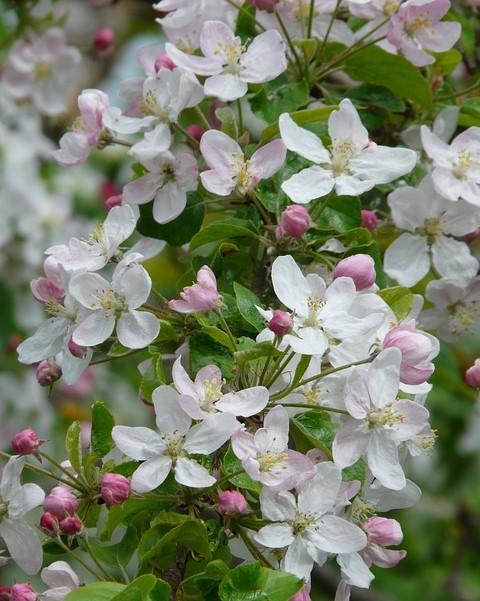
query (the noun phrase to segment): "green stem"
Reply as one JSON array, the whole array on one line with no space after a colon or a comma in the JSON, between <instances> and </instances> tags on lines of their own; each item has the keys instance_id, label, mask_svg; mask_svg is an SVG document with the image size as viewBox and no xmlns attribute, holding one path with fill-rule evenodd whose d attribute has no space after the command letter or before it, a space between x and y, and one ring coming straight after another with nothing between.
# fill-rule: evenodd
<instances>
[{"instance_id":1,"label":"green stem","mask_svg":"<svg viewBox=\"0 0 480 601\"><path fill-rule=\"evenodd\" d=\"M308 22L307 33L307 37L309 40L312 36L312 32L313 20L315 4L315 0L310 0L310 4Z\"/></svg>"},{"instance_id":2,"label":"green stem","mask_svg":"<svg viewBox=\"0 0 480 601\"><path fill-rule=\"evenodd\" d=\"M206 130L211 129L211 126L207 118L203 112L197 104L197 106L193 108L197 114L202 122Z\"/></svg>"},{"instance_id":3,"label":"green stem","mask_svg":"<svg viewBox=\"0 0 480 601\"><path fill-rule=\"evenodd\" d=\"M83 560L76 555L68 546L64 544L59 535L55 542L66 552L70 555L81 565L92 575L99 581L103 581L103 576L98 574Z\"/></svg>"},{"instance_id":4,"label":"green stem","mask_svg":"<svg viewBox=\"0 0 480 601\"><path fill-rule=\"evenodd\" d=\"M39 451L39 455L49 462L59 470L65 474L72 482L71 486L79 486L77 480L70 472L54 459L49 455L42 451Z\"/></svg>"},{"instance_id":5,"label":"green stem","mask_svg":"<svg viewBox=\"0 0 480 601\"><path fill-rule=\"evenodd\" d=\"M266 31L266 28L244 8L232 0L226 0L226 2L227 2L234 7L240 12L247 16L250 20L253 20L256 25L263 31Z\"/></svg>"},{"instance_id":6,"label":"green stem","mask_svg":"<svg viewBox=\"0 0 480 601\"><path fill-rule=\"evenodd\" d=\"M105 578L109 581L117 581L107 570L105 570L96 556L94 551L89 542L87 536L85 536L84 541L85 547L92 560L102 573Z\"/></svg>"},{"instance_id":7,"label":"green stem","mask_svg":"<svg viewBox=\"0 0 480 601\"><path fill-rule=\"evenodd\" d=\"M244 473L244 469L241 469L234 472L229 473L225 475L221 478L216 481L212 486L218 486L222 485L226 482L227 482L233 478Z\"/></svg>"},{"instance_id":8,"label":"green stem","mask_svg":"<svg viewBox=\"0 0 480 601\"><path fill-rule=\"evenodd\" d=\"M222 309L217 309L216 312L220 320L220 322L232 345L232 348L236 350L237 348L237 343L225 319L221 310Z\"/></svg>"},{"instance_id":9,"label":"green stem","mask_svg":"<svg viewBox=\"0 0 480 601\"><path fill-rule=\"evenodd\" d=\"M112 136L109 141L110 141L111 144L115 144L131 148L133 145L132 143L126 140L120 139L116 137Z\"/></svg>"},{"instance_id":10,"label":"green stem","mask_svg":"<svg viewBox=\"0 0 480 601\"><path fill-rule=\"evenodd\" d=\"M159 291L152 287L151 291L155 297L161 301L162 303L167 304L168 302L167 298L162 295Z\"/></svg>"},{"instance_id":11,"label":"green stem","mask_svg":"<svg viewBox=\"0 0 480 601\"><path fill-rule=\"evenodd\" d=\"M274 567L264 556L256 547L242 527L237 524L235 526L235 532L238 534L253 557L258 560L266 566L272 569L276 569Z\"/></svg>"},{"instance_id":12,"label":"green stem","mask_svg":"<svg viewBox=\"0 0 480 601\"><path fill-rule=\"evenodd\" d=\"M270 388L277 379L283 372L286 367L292 359L294 357L295 353L294 351L291 351L280 364L276 369L265 387Z\"/></svg>"},{"instance_id":13,"label":"green stem","mask_svg":"<svg viewBox=\"0 0 480 601\"><path fill-rule=\"evenodd\" d=\"M192 136L181 126L177 123L173 125L177 131L178 131L197 148L199 148L200 143L197 139Z\"/></svg>"},{"instance_id":14,"label":"green stem","mask_svg":"<svg viewBox=\"0 0 480 601\"><path fill-rule=\"evenodd\" d=\"M135 349L131 351L122 355L118 356L107 357L90 362L90 365L97 365L110 362L111 361L125 358L126 357L133 355L145 349Z\"/></svg>"},{"instance_id":15,"label":"green stem","mask_svg":"<svg viewBox=\"0 0 480 601\"><path fill-rule=\"evenodd\" d=\"M343 414L345 415L349 415L348 411L340 409L328 407L329 406L322 406L310 404L296 403L280 403L281 406L286 407L300 408L317 410L326 411Z\"/></svg>"},{"instance_id":16,"label":"green stem","mask_svg":"<svg viewBox=\"0 0 480 601\"><path fill-rule=\"evenodd\" d=\"M251 190L248 194L248 198L253 202L261 215L263 219L267 224L271 225L272 223L270 216L265 208L261 202L256 195L255 191ZM268 245L270 243L267 241Z\"/></svg>"},{"instance_id":17,"label":"green stem","mask_svg":"<svg viewBox=\"0 0 480 601\"><path fill-rule=\"evenodd\" d=\"M333 26L341 1L342 0L337 0L336 5L329 21L328 27L318 53L318 56L321 57L323 53ZM313 5L313 0L312 3Z\"/></svg>"},{"instance_id":18,"label":"green stem","mask_svg":"<svg viewBox=\"0 0 480 601\"><path fill-rule=\"evenodd\" d=\"M479 80L470 86L464 89L450 94L437 97L437 100L440 101L447 100L458 97L468 94L473 91L480 87L480 80Z\"/></svg>"},{"instance_id":19,"label":"green stem","mask_svg":"<svg viewBox=\"0 0 480 601\"><path fill-rule=\"evenodd\" d=\"M237 99L236 104L237 104L238 116L238 122L239 138L243 133L243 127L244 129L243 122L243 110L241 104L241 99Z\"/></svg>"},{"instance_id":20,"label":"green stem","mask_svg":"<svg viewBox=\"0 0 480 601\"><path fill-rule=\"evenodd\" d=\"M286 39L291 51L297 66L298 72L301 79L303 75L303 69L299 58L297 54L296 49L291 38L287 29L277 10L274 8L274 13L277 21Z\"/></svg>"}]
</instances>

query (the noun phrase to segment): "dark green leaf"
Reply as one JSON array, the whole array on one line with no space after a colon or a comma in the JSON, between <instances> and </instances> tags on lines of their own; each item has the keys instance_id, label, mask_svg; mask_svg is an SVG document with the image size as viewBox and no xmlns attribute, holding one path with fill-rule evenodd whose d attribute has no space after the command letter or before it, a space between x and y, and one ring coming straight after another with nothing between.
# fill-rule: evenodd
<instances>
[{"instance_id":1,"label":"dark green leaf","mask_svg":"<svg viewBox=\"0 0 480 601\"><path fill-rule=\"evenodd\" d=\"M79 422L75 421L70 426L67 431L65 442L66 451L71 464L75 471L79 474L82 470L82 455L81 432L81 426Z\"/></svg>"},{"instance_id":2,"label":"dark green leaf","mask_svg":"<svg viewBox=\"0 0 480 601\"><path fill-rule=\"evenodd\" d=\"M405 112L405 103L395 95L387 88L381 85L363 84L347 91L347 96L351 99L365 104L383 108L392 112Z\"/></svg>"},{"instance_id":3,"label":"dark green leaf","mask_svg":"<svg viewBox=\"0 0 480 601\"><path fill-rule=\"evenodd\" d=\"M100 457L103 457L109 453L115 446L111 434L113 428L115 424L114 418L103 402L97 401L92 407L92 420L91 443L91 450Z\"/></svg>"},{"instance_id":4,"label":"dark green leaf","mask_svg":"<svg viewBox=\"0 0 480 601\"><path fill-rule=\"evenodd\" d=\"M195 332L191 337L189 341L190 357L193 372L196 373L203 367L210 365L217 365L221 370L224 377L229 378L232 376L232 368L233 362L231 353L222 345L212 340L212 338L203 332Z\"/></svg>"},{"instance_id":5,"label":"dark green leaf","mask_svg":"<svg viewBox=\"0 0 480 601\"><path fill-rule=\"evenodd\" d=\"M255 237L256 233L249 227L249 222L233 222L233 220L224 220L226 221L215 222L205 227L192 238L190 244L190 249L193 250L203 245L213 242L234 238L240 238L244 237L251 238Z\"/></svg>"},{"instance_id":6,"label":"dark green leaf","mask_svg":"<svg viewBox=\"0 0 480 601\"><path fill-rule=\"evenodd\" d=\"M163 534L163 530L164 526L155 526L144 534L139 544L138 551L139 558L143 561L148 561L160 553L165 546L172 543L179 544L192 550L206 559L211 559L211 552L205 523L199 519L185 521L171 529L167 534Z\"/></svg>"},{"instance_id":7,"label":"dark green leaf","mask_svg":"<svg viewBox=\"0 0 480 601\"><path fill-rule=\"evenodd\" d=\"M322 213L317 222L319 227L327 227L332 228L340 232L346 232L361 225L361 204L359 198L340 196L332 199Z\"/></svg>"},{"instance_id":8,"label":"dark green leaf","mask_svg":"<svg viewBox=\"0 0 480 601\"><path fill-rule=\"evenodd\" d=\"M278 87L271 83L263 86L259 92L249 98L249 103L254 114L258 117L270 123L277 122L280 115L285 112L290 113L307 104L309 99L309 92L307 84L304 80L300 82L288 82Z\"/></svg>"},{"instance_id":9,"label":"dark green leaf","mask_svg":"<svg viewBox=\"0 0 480 601\"><path fill-rule=\"evenodd\" d=\"M70 593L65 597L65 601L112 601L121 591L125 589L125 585L111 582L96 582L76 589Z\"/></svg>"},{"instance_id":10,"label":"dark green leaf","mask_svg":"<svg viewBox=\"0 0 480 601\"><path fill-rule=\"evenodd\" d=\"M240 313L245 320L254 327L258 332L265 328L265 321L256 308L256 305L261 307L261 303L255 293L235 281L233 285L238 308Z\"/></svg>"},{"instance_id":11,"label":"dark green leaf","mask_svg":"<svg viewBox=\"0 0 480 601\"><path fill-rule=\"evenodd\" d=\"M303 586L303 580L296 577L290 574L262 567L258 562L239 566L226 575L222 581L219 590L219 596L222 601L289 601Z\"/></svg>"},{"instance_id":12,"label":"dark green leaf","mask_svg":"<svg viewBox=\"0 0 480 601\"><path fill-rule=\"evenodd\" d=\"M256 7L251 4L248 0L245 0L242 5L242 10L239 10L235 30L236 35L240 36L243 41L253 38L257 35L255 20L256 11ZM241 4L241 0L237 0L237 4Z\"/></svg>"}]
</instances>

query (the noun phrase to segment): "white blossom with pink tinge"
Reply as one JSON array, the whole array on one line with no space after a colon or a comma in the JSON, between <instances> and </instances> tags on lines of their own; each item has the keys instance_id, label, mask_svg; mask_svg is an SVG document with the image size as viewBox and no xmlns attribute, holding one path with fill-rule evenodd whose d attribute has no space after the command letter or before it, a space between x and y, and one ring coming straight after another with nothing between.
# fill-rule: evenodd
<instances>
[{"instance_id":1,"label":"white blossom with pink tinge","mask_svg":"<svg viewBox=\"0 0 480 601\"><path fill-rule=\"evenodd\" d=\"M72 130L64 134L60 140L60 148L52 152L52 155L59 164L66 166L74 166L83 163L87 158L93 148L95 148L104 130L103 119L103 113L109 105L109 99L107 95L99 90L93 89L88 89L83 91L78 98L78 104L80 115L75 121L73 125Z\"/></svg>"},{"instance_id":2,"label":"white blossom with pink tinge","mask_svg":"<svg viewBox=\"0 0 480 601\"><path fill-rule=\"evenodd\" d=\"M40 599L47 601L63 601L67 595L80 586L80 581L77 575L69 565L63 561L57 561L52 563L41 571L41 577L42 581L51 588L40 594Z\"/></svg>"},{"instance_id":3,"label":"white blossom with pink tinge","mask_svg":"<svg viewBox=\"0 0 480 601\"><path fill-rule=\"evenodd\" d=\"M24 39L20 39L12 46L2 78L2 83L10 95L19 100L30 98L39 111L48 115L58 115L66 109L67 102L66 93L73 80L75 67L80 62L80 54L77 48L66 46L64 31L58 28L51 28L40 36L30 30Z\"/></svg>"},{"instance_id":4,"label":"white blossom with pink tinge","mask_svg":"<svg viewBox=\"0 0 480 601\"><path fill-rule=\"evenodd\" d=\"M237 416L248 417L258 414L267 406L269 399L268 389L263 386L256 386L226 393L221 392L224 383L220 369L216 366L212 365L202 368L197 374L193 382L181 364L181 356L174 363L172 374L174 384L180 395L178 401L180 405L189 416L196 420L202 420L219 411Z\"/></svg>"},{"instance_id":5,"label":"white blossom with pink tinge","mask_svg":"<svg viewBox=\"0 0 480 601\"><path fill-rule=\"evenodd\" d=\"M220 196L227 196L236 189L243 194L255 187L260 180L269 178L279 170L283 164L286 156L286 148L281 140L275 140L263 146L253 153L250 159L246 159L242 150L237 142L219 130L209 130L203 134L200 144L200 149L205 160L210 169L200 174L203 186L209 191Z\"/></svg>"},{"instance_id":6,"label":"white blossom with pink tinge","mask_svg":"<svg viewBox=\"0 0 480 601\"><path fill-rule=\"evenodd\" d=\"M401 5L396 13L391 18L388 31L388 41L398 50L413 64L420 67L435 63L435 58L430 54L444 52L452 48L459 38L461 33L461 25L457 22L441 22L442 17L447 13L451 5L450 0L408 0Z\"/></svg>"},{"instance_id":7,"label":"white blossom with pink tinge","mask_svg":"<svg viewBox=\"0 0 480 601\"><path fill-rule=\"evenodd\" d=\"M262 427L252 434L243 429L236 430L232 437L232 448L248 475L252 478L271 488L285 490L295 487L312 478L314 474L314 466L306 456L296 451L288 449L289 417L287 410L280 405L270 410L264 420Z\"/></svg>"},{"instance_id":8,"label":"white blossom with pink tinge","mask_svg":"<svg viewBox=\"0 0 480 601\"><path fill-rule=\"evenodd\" d=\"M220 21L208 21L203 26L200 38L200 48L205 56L197 56L186 54L170 43L166 44L165 48L168 55L177 66L187 71L198 75L207 76L204 86L205 95L216 97L225 102L232 101L244 96L248 90L248 83L258 84L273 80L287 68L287 62L285 52L285 44L278 32L272 30L266 31L255 37L246 50L240 38L224 23Z\"/></svg>"},{"instance_id":9,"label":"white blossom with pink tinge","mask_svg":"<svg viewBox=\"0 0 480 601\"><path fill-rule=\"evenodd\" d=\"M197 283L184 288L180 295L181 298L169 301L168 304L169 308L180 313L193 313L203 311L209 311L219 304L220 298L217 288L217 281L214 273L209 267L205 265L197 272Z\"/></svg>"}]
</instances>

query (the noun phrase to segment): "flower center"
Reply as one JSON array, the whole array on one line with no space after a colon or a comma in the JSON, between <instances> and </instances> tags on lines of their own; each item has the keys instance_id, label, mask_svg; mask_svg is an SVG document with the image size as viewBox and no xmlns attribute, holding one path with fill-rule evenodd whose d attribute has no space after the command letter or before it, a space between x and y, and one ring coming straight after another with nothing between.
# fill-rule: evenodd
<instances>
[{"instance_id":1,"label":"flower center","mask_svg":"<svg viewBox=\"0 0 480 601\"><path fill-rule=\"evenodd\" d=\"M436 430L431 430L428 434L420 435L413 438L413 442L419 445L422 449L428 453L432 451L436 441L437 435Z\"/></svg>"},{"instance_id":2,"label":"flower center","mask_svg":"<svg viewBox=\"0 0 480 601\"><path fill-rule=\"evenodd\" d=\"M168 111L159 104L157 98L152 90L148 90L144 96L143 100L139 103L139 110L143 116L147 116L152 115L158 117L160 121L168 121Z\"/></svg>"},{"instance_id":3,"label":"flower center","mask_svg":"<svg viewBox=\"0 0 480 601\"><path fill-rule=\"evenodd\" d=\"M351 511L354 521L362 521L376 514L376 509L375 505L367 503L357 496L352 502L351 507Z\"/></svg>"},{"instance_id":4,"label":"flower center","mask_svg":"<svg viewBox=\"0 0 480 601\"><path fill-rule=\"evenodd\" d=\"M252 181L252 177L250 173L250 160L245 160L243 154L239 153L232 153L231 158L231 165L236 177L236 181L237 187L241 193L245 193L250 187Z\"/></svg>"},{"instance_id":5,"label":"flower center","mask_svg":"<svg viewBox=\"0 0 480 601\"><path fill-rule=\"evenodd\" d=\"M177 431L166 433L162 436L167 445L167 449L166 452L170 457L173 460L186 456L186 454L183 450L184 436Z\"/></svg>"},{"instance_id":6,"label":"flower center","mask_svg":"<svg viewBox=\"0 0 480 601\"><path fill-rule=\"evenodd\" d=\"M98 297L99 303L104 312L117 318L123 313L128 311L128 304L125 296L111 289L106 290L108 291L104 291L103 295Z\"/></svg>"},{"instance_id":7,"label":"flower center","mask_svg":"<svg viewBox=\"0 0 480 601\"><path fill-rule=\"evenodd\" d=\"M241 68L239 61L240 58L244 49L239 38L236 38L233 42L229 44L219 41L213 54L221 56L225 62L224 70L226 73L237 74L240 72Z\"/></svg>"},{"instance_id":8,"label":"flower center","mask_svg":"<svg viewBox=\"0 0 480 601\"><path fill-rule=\"evenodd\" d=\"M336 177L344 173L347 169L349 161L356 153L356 147L352 140L343 140L334 144L331 150L332 154L331 166L332 174Z\"/></svg>"},{"instance_id":9,"label":"flower center","mask_svg":"<svg viewBox=\"0 0 480 601\"><path fill-rule=\"evenodd\" d=\"M480 316L480 308L477 302L463 303L459 302L450 309L452 317L451 329L454 334L460 334L470 329L473 324Z\"/></svg>"},{"instance_id":10,"label":"flower center","mask_svg":"<svg viewBox=\"0 0 480 601\"><path fill-rule=\"evenodd\" d=\"M415 33L420 31L428 27L432 26L432 20L429 18L427 13L423 13L414 19L405 24L405 30L408 35L412 37Z\"/></svg>"},{"instance_id":11,"label":"flower center","mask_svg":"<svg viewBox=\"0 0 480 601\"><path fill-rule=\"evenodd\" d=\"M469 170L473 165L474 162L470 154L467 150L464 149L458 152L456 164L452 172L455 177L459 179L465 179L467 175Z\"/></svg>"},{"instance_id":12,"label":"flower center","mask_svg":"<svg viewBox=\"0 0 480 601\"><path fill-rule=\"evenodd\" d=\"M319 321L318 312L323 308L325 304L325 300L319 297L314 295L310 295L307 299L307 303L308 313L307 317L303 321L303 326L308 327L319 327Z\"/></svg>"},{"instance_id":13,"label":"flower center","mask_svg":"<svg viewBox=\"0 0 480 601\"><path fill-rule=\"evenodd\" d=\"M213 404L217 401L222 397L222 384L217 381L219 380L212 379L210 380L205 380L202 382L204 390L204 399L201 403L201 408L205 411L209 412L213 412L214 410Z\"/></svg>"},{"instance_id":14,"label":"flower center","mask_svg":"<svg viewBox=\"0 0 480 601\"><path fill-rule=\"evenodd\" d=\"M405 416L403 413L395 411L393 407L393 403L388 403L383 409L379 410L373 410L369 412L368 416L368 420L369 426L374 428L383 426L392 427L397 424L401 423L405 421Z\"/></svg>"},{"instance_id":15,"label":"flower center","mask_svg":"<svg viewBox=\"0 0 480 601\"><path fill-rule=\"evenodd\" d=\"M436 237L443 234L443 228L442 223L440 218L430 218L425 220L424 225L425 233L430 236Z\"/></svg>"},{"instance_id":16,"label":"flower center","mask_svg":"<svg viewBox=\"0 0 480 601\"><path fill-rule=\"evenodd\" d=\"M257 459L259 463L260 471L263 472L267 472L279 464L285 462L288 458L288 453L275 453L268 451L257 455Z\"/></svg>"},{"instance_id":17,"label":"flower center","mask_svg":"<svg viewBox=\"0 0 480 601\"><path fill-rule=\"evenodd\" d=\"M328 391L327 389L323 389L318 385L314 385L310 389L302 391L306 404L313 405L320 405Z\"/></svg>"},{"instance_id":18,"label":"flower center","mask_svg":"<svg viewBox=\"0 0 480 601\"><path fill-rule=\"evenodd\" d=\"M8 502L4 501L0 496L0 523L8 514Z\"/></svg>"},{"instance_id":19,"label":"flower center","mask_svg":"<svg viewBox=\"0 0 480 601\"><path fill-rule=\"evenodd\" d=\"M316 514L308 512L309 513L297 513L293 522L292 527L294 534L300 534L304 532L308 527L315 523L318 518Z\"/></svg>"},{"instance_id":20,"label":"flower center","mask_svg":"<svg viewBox=\"0 0 480 601\"><path fill-rule=\"evenodd\" d=\"M387 0L384 4L383 8L383 12L385 16L392 16L397 11L400 4L400 0Z\"/></svg>"},{"instance_id":21,"label":"flower center","mask_svg":"<svg viewBox=\"0 0 480 601\"><path fill-rule=\"evenodd\" d=\"M50 65L46 62L39 62L35 68L35 78L37 81L49 79L53 76L53 71Z\"/></svg>"},{"instance_id":22,"label":"flower center","mask_svg":"<svg viewBox=\"0 0 480 601\"><path fill-rule=\"evenodd\" d=\"M297 0L296 5L292 8L292 13L296 20L302 23L307 23L309 18L310 12L310 0L307 1L303 0ZM314 17L318 15L318 11L314 8L314 12L313 13Z\"/></svg>"}]
</instances>

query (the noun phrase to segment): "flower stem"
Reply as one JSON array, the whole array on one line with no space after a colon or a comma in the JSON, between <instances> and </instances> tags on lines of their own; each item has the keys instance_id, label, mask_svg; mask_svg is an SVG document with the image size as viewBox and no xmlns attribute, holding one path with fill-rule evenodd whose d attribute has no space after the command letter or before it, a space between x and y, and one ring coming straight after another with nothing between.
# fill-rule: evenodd
<instances>
[{"instance_id":1,"label":"flower stem","mask_svg":"<svg viewBox=\"0 0 480 601\"><path fill-rule=\"evenodd\" d=\"M57 536L56 542L62 549L70 555L81 565L91 574L98 580L102 581L104 577L96 573L93 568L90 567L85 561L80 558L61 540L60 536Z\"/></svg>"},{"instance_id":2,"label":"flower stem","mask_svg":"<svg viewBox=\"0 0 480 601\"><path fill-rule=\"evenodd\" d=\"M199 148L200 143L197 139L192 136L181 126L177 123L175 124L174 125L175 129L180 132L183 136L197 148Z\"/></svg>"},{"instance_id":3,"label":"flower stem","mask_svg":"<svg viewBox=\"0 0 480 601\"><path fill-rule=\"evenodd\" d=\"M341 0L337 0L336 5L333 12L332 12L326 32L320 48L318 52L319 57L320 55L321 57L328 41L328 39L340 6ZM310 35L307 37L311 37ZM313 6L313 0L312 1ZM313 16L312 19L313 21Z\"/></svg>"},{"instance_id":4,"label":"flower stem","mask_svg":"<svg viewBox=\"0 0 480 601\"><path fill-rule=\"evenodd\" d=\"M287 29L281 17L276 9L274 9L274 13L277 21L286 39L295 61L298 71L300 78L302 78L303 74L303 69L295 47Z\"/></svg>"},{"instance_id":5,"label":"flower stem","mask_svg":"<svg viewBox=\"0 0 480 601\"><path fill-rule=\"evenodd\" d=\"M197 105L194 109L197 114L205 127L206 130L211 129L211 126L207 118L199 106Z\"/></svg>"},{"instance_id":6,"label":"flower stem","mask_svg":"<svg viewBox=\"0 0 480 601\"><path fill-rule=\"evenodd\" d=\"M241 99L237 99L236 104L237 104L238 116L238 124L239 138L243 133L243 127L244 129L243 122L243 110L241 104Z\"/></svg>"},{"instance_id":7,"label":"flower stem","mask_svg":"<svg viewBox=\"0 0 480 601\"><path fill-rule=\"evenodd\" d=\"M326 411L343 414L345 415L349 415L348 411L341 409L334 408L330 407L311 404L295 403L279 403L281 406L286 407L301 408L317 410Z\"/></svg>"},{"instance_id":8,"label":"flower stem","mask_svg":"<svg viewBox=\"0 0 480 601\"><path fill-rule=\"evenodd\" d=\"M253 557L261 562L265 566L270 568L275 569L273 565L268 561L260 551L254 544L248 536L243 527L242 527L237 524L235 526L235 532L238 534Z\"/></svg>"},{"instance_id":9,"label":"flower stem","mask_svg":"<svg viewBox=\"0 0 480 601\"><path fill-rule=\"evenodd\" d=\"M227 335L232 345L232 349L238 350L237 349L237 343L225 319L221 310L222 309L217 309L216 312L220 320L223 329Z\"/></svg>"},{"instance_id":10,"label":"flower stem","mask_svg":"<svg viewBox=\"0 0 480 601\"><path fill-rule=\"evenodd\" d=\"M229 4L236 8L237 10L245 15L250 19L254 21L257 26L263 31L266 31L266 28L243 7L232 0L226 0Z\"/></svg>"},{"instance_id":11,"label":"flower stem","mask_svg":"<svg viewBox=\"0 0 480 601\"><path fill-rule=\"evenodd\" d=\"M480 89L480 80L477 80L475 83L468 87L456 92L449 94L437 97L437 100L440 101L447 100L465 95L477 89Z\"/></svg>"},{"instance_id":12,"label":"flower stem","mask_svg":"<svg viewBox=\"0 0 480 601\"><path fill-rule=\"evenodd\" d=\"M313 20L315 4L315 0L310 0L309 14L308 18L307 37L308 39L312 37L312 32Z\"/></svg>"},{"instance_id":13,"label":"flower stem","mask_svg":"<svg viewBox=\"0 0 480 601\"><path fill-rule=\"evenodd\" d=\"M107 580L112 581L116 581L116 579L102 566L88 540L88 536L85 536L84 541L85 547L88 553L95 564L99 569Z\"/></svg>"},{"instance_id":14,"label":"flower stem","mask_svg":"<svg viewBox=\"0 0 480 601\"><path fill-rule=\"evenodd\" d=\"M65 468L59 463L49 455L42 451L39 451L39 455L49 462L58 469L66 475L72 482L71 486L75 487L80 485L79 484L75 477Z\"/></svg>"}]
</instances>

